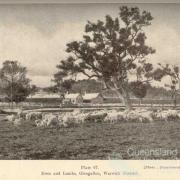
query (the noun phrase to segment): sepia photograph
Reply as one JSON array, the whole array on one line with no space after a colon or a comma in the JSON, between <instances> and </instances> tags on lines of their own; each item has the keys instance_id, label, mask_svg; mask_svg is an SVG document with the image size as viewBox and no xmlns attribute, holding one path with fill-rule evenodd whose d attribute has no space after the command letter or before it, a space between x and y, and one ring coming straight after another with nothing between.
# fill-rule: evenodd
<instances>
[{"instance_id":1,"label":"sepia photograph","mask_svg":"<svg viewBox=\"0 0 180 180\"><path fill-rule=\"evenodd\" d=\"M180 154L180 20L180 4L146 3L91 3L87 4L79 3L60 4L56 3L20 4L0 4L0 160L180 160Z\"/></svg>"}]
</instances>

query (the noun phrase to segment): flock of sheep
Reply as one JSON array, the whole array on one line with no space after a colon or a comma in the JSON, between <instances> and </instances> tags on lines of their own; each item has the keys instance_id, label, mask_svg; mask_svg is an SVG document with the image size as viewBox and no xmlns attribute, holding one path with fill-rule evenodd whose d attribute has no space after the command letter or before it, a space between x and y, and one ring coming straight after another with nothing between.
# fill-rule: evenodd
<instances>
[{"instance_id":1,"label":"flock of sheep","mask_svg":"<svg viewBox=\"0 0 180 180\"><path fill-rule=\"evenodd\" d=\"M47 113L39 112L26 112L20 111L15 115L11 115L7 116L7 120L11 122L15 125L20 125L24 122L30 121L33 122L34 126L41 127L70 127L75 126L79 124L90 122L96 123L99 122L109 123L130 122L140 122L145 123L159 121L165 121L180 120L180 113L176 110L155 110L157 111L141 109L135 109L137 110L127 111L109 110L105 110L89 112L84 112L80 110L76 110L72 112Z\"/></svg>"}]
</instances>

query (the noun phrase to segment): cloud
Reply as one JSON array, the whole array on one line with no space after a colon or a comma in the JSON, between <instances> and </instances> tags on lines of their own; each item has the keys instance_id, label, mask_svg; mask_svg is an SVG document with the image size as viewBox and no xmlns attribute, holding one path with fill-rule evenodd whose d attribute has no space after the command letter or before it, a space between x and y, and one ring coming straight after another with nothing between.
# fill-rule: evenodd
<instances>
[{"instance_id":1,"label":"cloud","mask_svg":"<svg viewBox=\"0 0 180 180\"><path fill-rule=\"evenodd\" d=\"M160 63L164 65L167 64L173 65L177 65L179 64L180 54L180 43L179 38L180 40L180 35L176 28L175 28L172 26L167 22L161 22L153 26L152 26L147 30L146 34L148 38L147 40L147 44L151 46L155 49L156 49L156 53L148 57L149 61L149 62L153 63L155 67L158 67L157 63ZM170 77L166 76L160 81L162 82L154 81L152 84L155 86L163 86L166 84L171 84L171 80Z\"/></svg>"},{"instance_id":2,"label":"cloud","mask_svg":"<svg viewBox=\"0 0 180 180\"><path fill-rule=\"evenodd\" d=\"M147 38L147 43L151 45L152 47L156 49L156 53L151 57L153 62L157 63L157 62L174 64L178 64L180 57L180 50L179 52L180 47L180 43L179 38L180 40L180 35L178 31L174 28L168 24L162 23L160 23L160 24L156 26L152 26L148 33L147 34L148 40Z\"/></svg>"},{"instance_id":3,"label":"cloud","mask_svg":"<svg viewBox=\"0 0 180 180\"><path fill-rule=\"evenodd\" d=\"M47 85L49 80L48 76L52 77L56 70L56 66L60 61L62 59L67 56L65 52L66 47L66 43L76 39L80 39L82 35L83 29L83 25L76 23L64 23L60 24L53 36L48 37L41 33L37 28L20 23L16 25L12 26L0 26L0 37L1 41L0 48L0 61L1 65L4 60L18 60L20 63L28 68L28 74L33 77L37 76L44 77L45 80L43 82L41 77L31 81L36 83L41 86ZM38 83L38 79L41 79L39 82Z\"/></svg>"},{"instance_id":4,"label":"cloud","mask_svg":"<svg viewBox=\"0 0 180 180\"><path fill-rule=\"evenodd\" d=\"M4 60L16 60L20 61L22 65L26 66L28 70L28 75L32 80L32 82L40 86L47 86L51 84L51 80L56 70L56 66L60 60L64 59L67 55L65 51L67 43L73 40L77 40L81 39L84 30L84 26L87 20L95 21L98 19L104 19L105 14L111 14L113 17L118 15L118 5L114 4L69 5L47 5L46 6L40 5L16 5L0 6L0 66ZM147 40L148 44L156 49L156 53L150 56L149 57L150 62L157 63L157 62L178 64L180 57L180 33L179 29L180 25L177 20L180 15L179 11L179 6L176 6L176 8L167 6L139 5L144 9L148 8L152 13L155 18L152 25L146 29L148 39ZM167 14L164 14L165 10Z\"/></svg>"}]
</instances>

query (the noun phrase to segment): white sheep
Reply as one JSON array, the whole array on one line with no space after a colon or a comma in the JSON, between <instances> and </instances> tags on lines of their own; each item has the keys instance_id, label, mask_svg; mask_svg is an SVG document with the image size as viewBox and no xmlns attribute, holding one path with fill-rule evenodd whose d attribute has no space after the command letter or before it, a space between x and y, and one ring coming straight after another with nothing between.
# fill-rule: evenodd
<instances>
[{"instance_id":1,"label":"white sheep","mask_svg":"<svg viewBox=\"0 0 180 180\"><path fill-rule=\"evenodd\" d=\"M16 118L13 122L15 126L17 126L21 125L21 124L23 120L22 118Z\"/></svg>"},{"instance_id":2,"label":"white sheep","mask_svg":"<svg viewBox=\"0 0 180 180\"><path fill-rule=\"evenodd\" d=\"M7 120L11 122L13 122L15 120L16 116L14 115L10 115L6 116Z\"/></svg>"},{"instance_id":3,"label":"white sheep","mask_svg":"<svg viewBox=\"0 0 180 180\"><path fill-rule=\"evenodd\" d=\"M154 117L154 119L160 121L158 120L163 121L167 121L176 120L180 118L179 114L177 110L173 110L169 109L170 110L159 110L156 112L152 113Z\"/></svg>"},{"instance_id":4,"label":"white sheep","mask_svg":"<svg viewBox=\"0 0 180 180\"><path fill-rule=\"evenodd\" d=\"M68 127L73 126L76 124L75 118L71 115L73 114L67 113L69 114L64 115L62 119L63 125L64 127Z\"/></svg>"},{"instance_id":5,"label":"white sheep","mask_svg":"<svg viewBox=\"0 0 180 180\"><path fill-rule=\"evenodd\" d=\"M49 116L47 123L47 126L50 127L58 127L59 126L59 122L57 116L56 115L53 115Z\"/></svg>"},{"instance_id":6,"label":"white sheep","mask_svg":"<svg viewBox=\"0 0 180 180\"><path fill-rule=\"evenodd\" d=\"M29 112L28 114L27 112L25 119L27 120L31 120L42 119L42 113L40 112Z\"/></svg>"},{"instance_id":7,"label":"white sheep","mask_svg":"<svg viewBox=\"0 0 180 180\"><path fill-rule=\"evenodd\" d=\"M140 122L153 122L153 120L152 115L153 115L151 111L143 111L139 113L140 118Z\"/></svg>"},{"instance_id":8,"label":"white sheep","mask_svg":"<svg viewBox=\"0 0 180 180\"><path fill-rule=\"evenodd\" d=\"M84 123L86 118L88 115L87 113L85 114L78 115L75 119L75 122L78 124Z\"/></svg>"},{"instance_id":9,"label":"white sheep","mask_svg":"<svg viewBox=\"0 0 180 180\"><path fill-rule=\"evenodd\" d=\"M128 112L124 112L124 117L126 120L127 121L133 122L137 122L141 121L141 119L138 112L136 111L130 111Z\"/></svg>"},{"instance_id":10,"label":"white sheep","mask_svg":"<svg viewBox=\"0 0 180 180\"><path fill-rule=\"evenodd\" d=\"M38 127L44 126L46 125L42 123L44 122L40 119L36 119L38 120L35 120L35 125Z\"/></svg>"},{"instance_id":11,"label":"white sheep","mask_svg":"<svg viewBox=\"0 0 180 180\"><path fill-rule=\"evenodd\" d=\"M124 120L123 113L122 112L112 111L109 113L107 113L107 115L104 119L105 122L116 123L119 121L120 121Z\"/></svg>"}]
</instances>

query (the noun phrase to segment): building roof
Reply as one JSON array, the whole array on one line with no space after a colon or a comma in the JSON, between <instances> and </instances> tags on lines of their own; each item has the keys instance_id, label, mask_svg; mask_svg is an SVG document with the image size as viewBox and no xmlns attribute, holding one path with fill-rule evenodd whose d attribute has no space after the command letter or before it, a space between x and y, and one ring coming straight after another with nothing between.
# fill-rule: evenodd
<instances>
[{"instance_id":1,"label":"building roof","mask_svg":"<svg viewBox=\"0 0 180 180\"><path fill-rule=\"evenodd\" d=\"M0 97L1 99L6 97L6 95L2 94L0 94Z\"/></svg>"},{"instance_id":2,"label":"building roof","mask_svg":"<svg viewBox=\"0 0 180 180\"><path fill-rule=\"evenodd\" d=\"M107 97L103 96L104 99L119 99L119 97L109 97L105 96Z\"/></svg>"},{"instance_id":3,"label":"building roof","mask_svg":"<svg viewBox=\"0 0 180 180\"><path fill-rule=\"evenodd\" d=\"M60 95L56 93L51 94L45 93L36 93L36 94L31 96L31 95L26 98L39 99L49 99L56 98L60 98Z\"/></svg>"},{"instance_id":4,"label":"building roof","mask_svg":"<svg viewBox=\"0 0 180 180\"><path fill-rule=\"evenodd\" d=\"M90 100L95 98L100 94L98 93L86 93L83 97L84 100Z\"/></svg>"},{"instance_id":5,"label":"building roof","mask_svg":"<svg viewBox=\"0 0 180 180\"><path fill-rule=\"evenodd\" d=\"M65 99L75 99L81 94L77 93L68 93L70 94L65 94Z\"/></svg>"}]
</instances>

